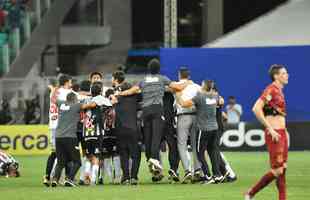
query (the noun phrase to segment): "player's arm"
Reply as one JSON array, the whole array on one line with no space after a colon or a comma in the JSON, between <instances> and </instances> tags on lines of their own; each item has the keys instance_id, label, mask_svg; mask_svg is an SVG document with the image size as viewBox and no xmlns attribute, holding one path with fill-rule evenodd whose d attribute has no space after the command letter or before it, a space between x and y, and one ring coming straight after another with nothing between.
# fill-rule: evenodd
<instances>
[{"instance_id":1,"label":"player's arm","mask_svg":"<svg viewBox=\"0 0 310 200\"><path fill-rule=\"evenodd\" d=\"M194 103L191 99L187 100L185 100L181 97L182 95L183 94L179 92L177 93L176 94L176 99L177 103L183 107L188 108L188 107L192 107L194 104Z\"/></svg>"},{"instance_id":2,"label":"player's arm","mask_svg":"<svg viewBox=\"0 0 310 200\"><path fill-rule=\"evenodd\" d=\"M119 96L129 96L140 93L141 91L139 86L137 85L130 88L130 89L119 92L115 92L117 93L114 95Z\"/></svg>"},{"instance_id":3,"label":"player's arm","mask_svg":"<svg viewBox=\"0 0 310 200\"><path fill-rule=\"evenodd\" d=\"M55 92L56 89L57 88L52 85L48 85L48 89L49 89L51 94Z\"/></svg>"},{"instance_id":4,"label":"player's arm","mask_svg":"<svg viewBox=\"0 0 310 200\"><path fill-rule=\"evenodd\" d=\"M286 137L288 140L289 141L289 137L290 139L289 133L287 128L285 129ZM288 148L290 144L289 143L289 142L288 143Z\"/></svg>"},{"instance_id":5,"label":"player's arm","mask_svg":"<svg viewBox=\"0 0 310 200\"><path fill-rule=\"evenodd\" d=\"M169 88L170 88L175 91L178 92L183 90L189 85L193 83L193 82L189 80L183 83L174 82L174 81L169 84Z\"/></svg>"},{"instance_id":6,"label":"player's arm","mask_svg":"<svg viewBox=\"0 0 310 200\"><path fill-rule=\"evenodd\" d=\"M224 98L221 96L219 96L218 102L218 106L222 107L223 105L224 107L225 102Z\"/></svg>"},{"instance_id":7,"label":"player's arm","mask_svg":"<svg viewBox=\"0 0 310 200\"><path fill-rule=\"evenodd\" d=\"M92 103L85 104L81 104L81 105L80 109L83 110L95 108L97 105L95 102L90 102Z\"/></svg>"},{"instance_id":8,"label":"player's arm","mask_svg":"<svg viewBox=\"0 0 310 200\"><path fill-rule=\"evenodd\" d=\"M166 76L162 76L160 77L162 82L163 82L165 86L167 86L172 90L176 92L178 92L184 90L188 85L194 83L190 80L186 81L183 83L172 81L167 77Z\"/></svg>"},{"instance_id":9,"label":"player's arm","mask_svg":"<svg viewBox=\"0 0 310 200\"><path fill-rule=\"evenodd\" d=\"M226 121L228 118L227 114L224 112L222 112L222 118Z\"/></svg>"},{"instance_id":10,"label":"player's arm","mask_svg":"<svg viewBox=\"0 0 310 200\"><path fill-rule=\"evenodd\" d=\"M266 119L263 110L264 105L265 107L265 102L260 98L259 98L254 105L252 109L256 117L261 123L268 131L271 135L273 140L277 142L279 139L280 135L277 133Z\"/></svg>"},{"instance_id":11,"label":"player's arm","mask_svg":"<svg viewBox=\"0 0 310 200\"><path fill-rule=\"evenodd\" d=\"M110 95L109 98L111 102L113 105L118 103L118 100L116 96L114 95Z\"/></svg>"}]
</instances>

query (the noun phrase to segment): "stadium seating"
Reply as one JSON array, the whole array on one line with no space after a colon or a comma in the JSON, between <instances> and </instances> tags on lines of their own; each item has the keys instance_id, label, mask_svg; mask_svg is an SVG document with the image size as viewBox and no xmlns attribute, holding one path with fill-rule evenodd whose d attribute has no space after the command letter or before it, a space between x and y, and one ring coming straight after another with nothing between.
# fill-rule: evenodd
<instances>
[{"instance_id":1,"label":"stadium seating","mask_svg":"<svg viewBox=\"0 0 310 200\"><path fill-rule=\"evenodd\" d=\"M33 0L0 0L0 76L7 72L9 70L9 66L14 60L22 47L30 37L31 32L39 23L38 17L40 17L44 15L48 9L48 5L50 5L51 0L46 0L43 6L44 8L41 7L43 1ZM39 11L36 7L36 2L39 2L40 7Z\"/></svg>"},{"instance_id":2,"label":"stadium seating","mask_svg":"<svg viewBox=\"0 0 310 200\"><path fill-rule=\"evenodd\" d=\"M11 59L13 60L17 53L20 46L20 33L23 28L24 21L26 14L26 9L28 1L26 0L1 0L0 3L0 61L0 74L4 73L8 70L6 65L9 65Z\"/></svg>"}]
</instances>

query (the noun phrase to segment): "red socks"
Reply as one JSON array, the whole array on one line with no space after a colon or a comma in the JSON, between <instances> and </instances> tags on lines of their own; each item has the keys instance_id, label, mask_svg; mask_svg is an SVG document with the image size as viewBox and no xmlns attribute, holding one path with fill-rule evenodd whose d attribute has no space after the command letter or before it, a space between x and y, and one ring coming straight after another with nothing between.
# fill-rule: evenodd
<instances>
[{"instance_id":1,"label":"red socks","mask_svg":"<svg viewBox=\"0 0 310 200\"><path fill-rule=\"evenodd\" d=\"M285 168L283 174L278 177L276 183L277 189L278 187L279 196L279 200L286 200L286 170Z\"/></svg>"},{"instance_id":2,"label":"red socks","mask_svg":"<svg viewBox=\"0 0 310 200\"><path fill-rule=\"evenodd\" d=\"M272 172L269 172L263 176L257 184L249 191L249 195L252 197L261 190L265 187L275 179L277 179L276 181L276 185L278 189L279 195L279 200L286 200L286 170L285 168L283 174L278 177L275 177Z\"/></svg>"},{"instance_id":3,"label":"red socks","mask_svg":"<svg viewBox=\"0 0 310 200\"><path fill-rule=\"evenodd\" d=\"M250 196L252 197L261 190L274 180L276 178L273 174L272 172L269 172L265 174L256 185L252 188L251 189L249 193Z\"/></svg>"}]
</instances>

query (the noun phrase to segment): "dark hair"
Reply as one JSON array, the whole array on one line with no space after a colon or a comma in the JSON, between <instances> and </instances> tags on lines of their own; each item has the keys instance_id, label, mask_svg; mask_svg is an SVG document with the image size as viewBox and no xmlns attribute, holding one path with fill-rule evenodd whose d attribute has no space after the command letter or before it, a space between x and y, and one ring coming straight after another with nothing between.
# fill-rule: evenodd
<instances>
[{"instance_id":1,"label":"dark hair","mask_svg":"<svg viewBox=\"0 0 310 200\"><path fill-rule=\"evenodd\" d=\"M91 81L87 80L83 80L80 84L80 90L85 92L89 92L90 90L91 85Z\"/></svg>"},{"instance_id":2,"label":"dark hair","mask_svg":"<svg viewBox=\"0 0 310 200\"><path fill-rule=\"evenodd\" d=\"M150 61L149 61L148 65L148 69L151 74L159 74L160 70L160 63L158 59L155 58L153 59Z\"/></svg>"},{"instance_id":3,"label":"dark hair","mask_svg":"<svg viewBox=\"0 0 310 200\"><path fill-rule=\"evenodd\" d=\"M213 90L215 86L215 82L212 80L204 80L204 85L203 90L208 92L212 90L212 88Z\"/></svg>"},{"instance_id":4,"label":"dark hair","mask_svg":"<svg viewBox=\"0 0 310 200\"><path fill-rule=\"evenodd\" d=\"M13 170L15 174L16 179L17 178L20 177L20 172L18 171L19 165L19 164L15 162L10 164L9 165L7 169L8 173Z\"/></svg>"},{"instance_id":5,"label":"dark hair","mask_svg":"<svg viewBox=\"0 0 310 200\"><path fill-rule=\"evenodd\" d=\"M74 93L72 92L68 94L66 98L66 101L69 103L75 103L77 100L77 95Z\"/></svg>"},{"instance_id":6,"label":"dark hair","mask_svg":"<svg viewBox=\"0 0 310 200\"><path fill-rule=\"evenodd\" d=\"M109 96L114 94L114 90L112 89L108 89L105 94L105 97L108 98Z\"/></svg>"},{"instance_id":7,"label":"dark hair","mask_svg":"<svg viewBox=\"0 0 310 200\"><path fill-rule=\"evenodd\" d=\"M80 88L80 85L78 83L74 83L72 87L72 90L75 92L79 92Z\"/></svg>"},{"instance_id":8,"label":"dark hair","mask_svg":"<svg viewBox=\"0 0 310 200\"><path fill-rule=\"evenodd\" d=\"M237 99L233 96L229 96L228 99L232 99L234 100Z\"/></svg>"},{"instance_id":9,"label":"dark hair","mask_svg":"<svg viewBox=\"0 0 310 200\"><path fill-rule=\"evenodd\" d=\"M91 89L91 95L94 97L100 95L102 93L102 89L103 85L101 82L96 82L92 84Z\"/></svg>"},{"instance_id":10,"label":"dark hair","mask_svg":"<svg viewBox=\"0 0 310 200\"><path fill-rule=\"evenodd\" d=\"M179 69L180 78L183 79L188 79L190 76L190 72L188 68L184 66Z\"/></svg>"},{"instance_id":11,"label":"dark hair","mask_svg":"<svg viewBox=\"0 0 310 200\"><path fill-rule=\"evenodd\" d=\"M278 64L274 64L270 66L269 71L269 75L272 81L276 81L275 80L274 76L277 74L279 74L280 70L286 67L283 66L285 65Z\"/></svg>"},{"instance_id":12,"label":"dark hair","mask_svg":"<svg viewBox=\"0 0 310 200\"><path fill-rule=\"evenodd\" d=\"M113 72L112 76L116 81L117 79L118 83L122 83L125 79L125 73L122 71L116 71L114 72Z\"/></svg>"},{"instance_id":13,"label":"dark hair","mask_svg":"<svg viewBox=\"0 0 310 200\"><path fill-rule=\"evenodd\" d=\"M117 68L118 71L122 71L125 72L126 70L126 66L122 64L120 64Z\"/></svg>"},{"instance_id":14,"label":"dark hair","mask_svg":"<svg viewBox=\"0 0 310 200\"><path fill-rule=\"evenodd\" d=\"M93 77L93 76L98 75L99 75L102 80L103 78L103 74L99 72L92 72L89 77L90 77L91 80Z\"/></svg>"},{"instance_id":15,"label":"dark hair","mask_svg":"<svg viewBox=\"0 0 310 200\"><path fill-rule=\"evenodd\" d=\"M71 79L73 78L68 75L61 75L59 78L59 84L60 86L64 86L68 81L73 80Z\"/></svg>"}]
</instances>

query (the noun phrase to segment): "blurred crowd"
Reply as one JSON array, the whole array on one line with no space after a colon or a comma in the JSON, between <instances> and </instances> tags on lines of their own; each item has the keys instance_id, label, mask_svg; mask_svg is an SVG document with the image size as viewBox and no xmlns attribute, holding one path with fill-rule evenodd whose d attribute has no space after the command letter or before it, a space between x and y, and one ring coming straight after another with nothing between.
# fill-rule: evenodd
<instances>
[{"instance_id":1,"label":"blurred crowd","mask_svg":"<svg viewBox=\"0 0 310 200\"><path fill-rule=\"evenodd\" d=\"M23 112L21 113L14 112L11 108L9 101L5 98L1 101L0 112L0 125L4 125L19 124L40 124L41 122L41 109L39 96L38 95L33 98L24 100L24 104L25 108Z\"/></svg>"},{"instance_id":2,"label":"blurred crowd","mask_svg":"<svg viewBox=\"0 0 310 200\"><path fill-rule=\"evenodd\" d=\"M0 0L0 31L4 33L9 33L12 29L21 27L22 23L22 19L26 11L27 5L29 1L30 0Z\"/></svg>"}]
</instances>

